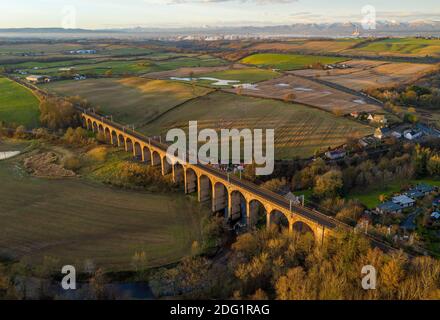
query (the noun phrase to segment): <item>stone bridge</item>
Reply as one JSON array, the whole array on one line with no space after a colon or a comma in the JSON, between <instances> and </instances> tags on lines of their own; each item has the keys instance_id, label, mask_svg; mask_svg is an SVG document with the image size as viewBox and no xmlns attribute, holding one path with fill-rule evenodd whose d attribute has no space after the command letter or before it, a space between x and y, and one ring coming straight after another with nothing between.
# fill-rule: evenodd
<instances>
[{"instance_id":1,"label":"stone bridge","mask_svg":"<svg viewBox=\"0 0 440 320\"><path fill-rule=\"evenodd\" d=\"M175 183L184 184L185 194L197 193L198 200L208 204L215 213L222 213L227 220L232 223L239 222L248 228L252 228L262 223L269 227L274 224L298 231L313 233L315 240L321 243L325 237L337 227L350 228L349 226L305 206L292 205L284 197L208 165L184 163L178 158L167 153L167 145L160 143L137 132L107 119L107 118L89 111L82 110L81 117L86 128L97 133L101 132L109 144L123 148L140 161L152 166L160 167L163 175L171 175Z\"/></svg>"}]
</instances>

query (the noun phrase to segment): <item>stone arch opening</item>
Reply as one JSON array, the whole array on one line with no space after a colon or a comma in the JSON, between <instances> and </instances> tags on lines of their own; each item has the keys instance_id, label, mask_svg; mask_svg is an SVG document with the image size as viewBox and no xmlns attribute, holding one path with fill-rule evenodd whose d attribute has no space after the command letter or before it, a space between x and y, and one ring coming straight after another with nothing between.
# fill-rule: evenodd
<instances>
[{"instance_id":1,"label":"stone arch opening","mask_svg":"<svg viewBox=\"0 0 440 320\"><path fill-rule=\"evenodd\" d=\"M228 214L229 216L228 210L229 196L228 191L226 187L223 183L219 182L216 182L213 188L213 200L212 211L215 212L220 212L227 220Z\"/></svg>"},{"instance_id":2,"label":"stone arch opening","mask_svg":"<svg viewBox=\"0 0 440 320\"><path fill-rule=\"evenodd\" d=\"M276 210L274 210L270 213L269 217L269 221L268 225L270 226L274 225L278 227L279 230L286 229L290 228L289 227L289 221L285 214L280 211Z\"/></svg>"},{"instance_id":3,"label":"stone arch opening","mask_svg":"<svg viewBox=\"0 0 440 320\"><path fill-rule=\"evenodd\" d=\"M300 234L309 234L313 236L314 237L315 235L312 228L306 223L302 221L297 221L293 223L292 227L292 231L293 231Z\"/></svg>"},{"instance_id":4,"label":"stone arch opening","mask_svg":"<svg viewBox=\"0 0 440 320\"><path fill-rule=\"evenodd\" d=\"M142 151L143 153L143 161L147 163L148 164L152 163L151 162L151 153L150 149L146 146L144 146Z\"/></svg>"},{"instance_id":5,"label":"stone arch opening","mask_svg":"<svg viewBox=\"0 0 440 320\"><path fill-rule=\"evenodd\" d=\"M266 224L267 212L266 207L258 200L254 199L249 202L248 224L249 227L258 227L265 226Z\"/></svg>"},{"instance_id":6,"label":"stone arch opening","mask_svg":"<svg viewBox=\"0 0 440 320\"><path fill-rule=\"evenodd\" d=\"M242 194L242 193L236 190L235 190L231 192L230 196L229 221L233 224L239 223L243 225L247 225L247 203L245 198Z\"/></svg>"},{"instance_id":7,"label":"stone arch opening","mask_svg":"<svg viewBox=\"0 0 440 320\"><path fill-rule=\"evenodd\" d=\"M133 152L133 143L131 139L130 138L126 138L125 143L127 153L128 152Z\"/></svg>"},{"instance_id":8,"label":"stone arch opening","mask_svg":"<svg viewBox=\"0 0 440 320\"><path fill-rule=\"evenodd\" d=\"M118 137L118 145L121 147L126 148L125 141L125 139L123 135L121 133Z\"/></svg>"},{"instance_id":9,"label":"stone arch opening","mask_svg":"<svg viewBox=\"0 0 440 320\"><path fill-rule=\"evenodd\" d=\"M170 158L166 155L164 156L163 156L161 160L162 162L162 175L166 175L172 173L172 167L171 163L172 163Z\"/></svg>"},{"instance_id":10,"label":"stone arch opening","mask_svg":"<svg viewBox=\"0 0 440 320\"><path fill-rule=\"evenodd\" d=\"M136 141L134 144L134 148L133 153L134 151L134 156L137 160L141 161L142 159L142 149L140 143Z\"/></svg>"},{"instance_id":11,"label":"stone arch opening","mask_svg":"<svg viewBox=\"0 0 440 320\"><path fill-rule=\"evenodd\" d=\"M111 143L111 133L109 128L107 126L104 130L106 141L107 143Z\"/></svg>"},{"instance_id":12,"label":"stone arch opening","mask_svg":"<svg viewBox=\"0 0 440 320\"><path fill-rule=\"evenodd\" d=\"M103 128L102 124L99 124L98 128L99 132L103 132L104 134L104 126Z\"/></svg>"},{"instance_id":13,"label":"stone arch opening","mask_svg":"<svg viewBox=\"0 0 440 320\"><path fill-rule=\"evenodd\" d=\"M190 194L198 191L198 182L197 180L198 178L196 173L193 169L189 168L185 170L185 192L188 194Z\"/></svg>"},{"instance_id":14,"label":"stone arch opening","mask_svg":"<svg viewBox=\"0 0 440 320\"><path fill-rule=\"evenodd\" d=\"M159 152L155 151L154 150L151 154L151 165L154 166L161 166L162 164L162 158L161 160Z\"/></svg>"},{"instance_id":15,"label":"stone arch opening","mask_svg":"<svg viewBox=\"0 0 440 320\"><path fill-rule=\"evenodd\" d=\"M184 180L184 169L183 165L178 162L177 162L172 165L173 177L174 184L175 183L181 184Z\"/></svg>"},{"instance_id":16,"label":"stone arch opening","mask_svg":"<svg viewBox=\"0 0 440 320\"><path fill-rule=\"evenodd\" d=\"M92 131L93 129L93 125L91 120L89 118L87 121L87 129Z\"/></svg>"},{"instance_id":17,"label":"stone arch opening","mask_svg":"<svg viewBox=\"0 0 440 320\"><path fill-rule=\"evenodd\" d=\"M118 144L118 139L116 131L113 130L111 133L111 141L113 145L117 146Z\"/></svg>"},{"instance_id":18,"label":"stone arch opening","mask_svg":"<svg viewBox=\"0 0 440 320\"><path fill-rule=\"evenodd\" d=\"M93 122L92 127L93 132L97 133L98 131L98 126L96 122Z\"/></svg>"},{"instance_id":19,"label":"stone arch opening","mask_svg":"<svg viewBox=\"0 0 440 320\"><path fill-rule=\"evenodd\" d=\"M204 175L200 175L199 180L199 201L202 202L211 202L212 200L212 185L211 181L208 176Z\"/></svg>"},{"instance_id":20,"label":"stone arch opening","mask_svg":"<svg viewBox=\"0 0 440 320\"><path fill-rule=\"evenodd\" d=\"M151 156L152 160L152 165L155 166L161 166L162 162L161 164L161 159L160 155L157 151L153 151Z\"/></svg>"}]
</instances>

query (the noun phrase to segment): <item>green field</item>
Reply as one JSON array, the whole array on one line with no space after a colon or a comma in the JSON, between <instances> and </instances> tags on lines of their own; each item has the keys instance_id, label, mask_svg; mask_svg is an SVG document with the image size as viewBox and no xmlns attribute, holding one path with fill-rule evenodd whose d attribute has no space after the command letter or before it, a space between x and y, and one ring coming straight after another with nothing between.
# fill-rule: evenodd
<instances>
[{"instance_id":1,"label":"green field","mask_svg":"<svg viewBox=\"0 0 440 320\"><path fill-rule=\"evenodd\" d=\"M376 41L370 42L360 46L352 51L367 52L374 53L380 55L386 54L399 55L429 56L433 56L437 57L440 56L440 40L417 39L415 38L398 38L394 39L387 39Z\"/></svg>"},{"instance_id":2,"label":"green field","mask_svg":"<svg viewBox=\"0 0 440 320\"><path fill-rule=\"evenodd\" d=\"M35 95L30 90L6 78L0 77L0 120L8 124L13 124L13 123L26 126L26 128L31 129L37 127L39 123L39 101Z\"/></svg>"},{"instance_id":3,"label":"green field","mask_svg":"<svg viewBox=\"0 0 440 320\"><path fill-rule=\"evenodd\" d=\"M188 84L169 81L155 80L149 80L141 78L133 78L115 79L90 79L82 81L60 81L42 85L43 88L61 95L68 96L78 95L86 99L96 107L106 114L114 116L114 119L126 124L142 125L174 107L188 100L212 91L212 89L200 87L193 87Z\"/></svg>"},{"instance_id":4,"label":"green field","mask_svg":"<svg viewBox=\"0 0 440 320\"><path fill-rule=\"evenodd\" d=\"M13 259L24 259L38 265L45 256L58 258L62 264L74 264L81 272L86 260L109 271L132 270L131 259L135 252L145 251L149 266L156 266L174 262L190 253L192 242L200 239L200 221L205 212L199 205L181 194L151 194L134 191L126 191L76 179L50 180L32 178L17 168L15 159L0 161L0 258ZM10 146L14 151L18 148Z\"/></svg>"},{"instance_id":5,"label":"green field","mask_svg":"<svg viewBox=\"0 0 440 320\"><path fill-rule=\"evenodd\" d=\"M348 59L345 58L320 56L307 55L285 54L265 53L256 54L246 57L240 61L245 64L255 65L262 67L267 67L279 69L284 71L289 70L300 69L305 68L315 63L330 64L340 62Z\"/></svg>"},{"instance_id":6,"label":"green field","mask_svg":"<svg viewBox=\"0 0 440 320\"><path fill-rule=\"evenodd\" d=\"M188 121L197 120L199 128L211 128L215 129L226 128L248 128L275 129L275 151L277 159L287 159L297 156L302 158L312 156L317 149L326 148L330 146L337 146L345 143L347 138L354 135L365 135L373 133L373 128L349 120L341 117L336 117L329 113L308 107L275 100L248 97L220 92L215 92L188 102L164 115L149 125L139 129L148 134L166 134L168 129L177 127L188 128Z\"/></svg>"}]
</instances>

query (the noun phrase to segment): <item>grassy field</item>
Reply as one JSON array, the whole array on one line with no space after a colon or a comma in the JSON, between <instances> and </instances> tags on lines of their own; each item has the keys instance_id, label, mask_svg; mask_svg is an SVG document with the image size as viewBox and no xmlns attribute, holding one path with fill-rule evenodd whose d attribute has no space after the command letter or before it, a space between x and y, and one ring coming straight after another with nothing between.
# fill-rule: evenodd
<instances>
[{"instance_id":1,"label":"grassy field","mask_svg":"<svg viewBox=\"0 0 440 320\"><path fill-rule=\"evenodd\" d=\"M193 241L200 239L200 221L205 212L199 205L181 194L152 194L116 189L76 179L50 180L32 178L16 167L16 159L0 161L0 254L1 258L16 259L24 258L37 266L45 256L58 258L62 264L73 264L81 270L85 262L89 261L110 271L132 270L131 260L134 253L138 251L145 251L150 266L156 266L174 262L190 252ZM16 146L10 146L15 151Z\"/></svg>"},{"instance_id":2,"label":"grassy field","mask_svg":"<svg viewBox=\"0 0 440 320\"><path fill-rule=\"evenodd\" d=\"M78 82L76 81L63 81L55 82L41 86L45 89L67 96L79 95L87 100L106 114L113 115L115 120L128 124L142 125L150 121L179 104L196 97L212 91L212 89L195 86L195 87L188 84L169 81L157 80L149 80L141 78L126 78L122 79L90 79Z\"/></svg>"},{"instance_id":3,"label":"grassy field","mask_svg":"<svg viewBox=\"0 0 440 320\"><path fill-rule=\"evenodd\" d=\"M307 55L285 54L264 53L260 54L255 54L244 58L240 61L245 64L256 65L262 67L269 67L278 69L283 70L289 70L300 69L305 68L312 64L317 63L328 64L340 62L346 60L345 58L318 56Z\"/></svg>"},{"instance_id":4,"label":"grassy field","mask_svg":"<svg viewBox=\"0 0 440 320\"><path fill-rule=\"evenodd\" d=\"M348 50L350 51L362 53L369 53L379 55L397 55L424 56L429 56L440 57L440 40L434 40L410 38L397 38L395 39L387 39L376 41L370 42L360 46L353 50Z\"/></svg>"},{"instance_id":5,"label":"grassy field","mask_svg":"<svg viewBox=\"0 0 440 320\"><path fill-rule=\"evenodd\" d=\"M36 96L29 90L6 78L0 77L0 120L10 124L14 123L24 125L29 129L36 127L39 123L39 102Z\"/></svg>"},{"instance_id":6,"label":"grassy field","mask_svg":"<svg viewBox=\"0 0 440 320\"><path fill-rule=\"evenodd\" d=\"M372 133L373 129L341 117L336 117L326 112L304 106L273 100L241 96L220 92L215 92L184 104L158 119L149 125L139 129L148 134L165 134L168 129L178 127L187 128L189 120L198 120L199 128L211 128L215 129L224 128L248 128L275 129L275 151L277 159L286 159L294 157L307 157L312 155L317 149L340 145L346 142L347 137L355 135L364 135Z\"/></svg>"},{"instance_id":7,"label":"grassy field","mask_svg":"<svg viewBox=\"0 0 440 320\"><path fill-rule=\"evenodd\" d=\"M354 192L349 194L349 198L353 199L357 199L366 206L371 209L375 207L380 204L379 196L383 194L387 196L391 196L395 193L397 193L401 191L402 186L409 185L414 185L422 183L429 184L435 186L440 187L440 180L430 179L418 179L416 180L410 180L398 181L394 182L372 189L360 192Z\"/></svg>"}]
</instances>

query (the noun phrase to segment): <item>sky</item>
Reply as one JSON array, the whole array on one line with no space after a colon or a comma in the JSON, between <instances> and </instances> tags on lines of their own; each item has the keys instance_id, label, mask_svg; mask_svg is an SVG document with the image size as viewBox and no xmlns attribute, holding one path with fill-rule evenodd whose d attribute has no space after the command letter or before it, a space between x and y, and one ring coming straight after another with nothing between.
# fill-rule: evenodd
<instances>
[{"instance_id":1,"label":"sky","mask_svg":"<svg viewBox=\"0 0 440 320\"><path fill-rule=\"evenodd\" d=\"M245 25L260 26L300 23L333 22L360 22L363 18L362 9L374 8L378 20L400 21L440 21L440 0L372 0L368 1L346 0L68 0L0 0L0 28L47 27L79 28L90 29L124 28L137 27L192 27L215 26L241 26Z\"/></svg>"}]
</instances>

